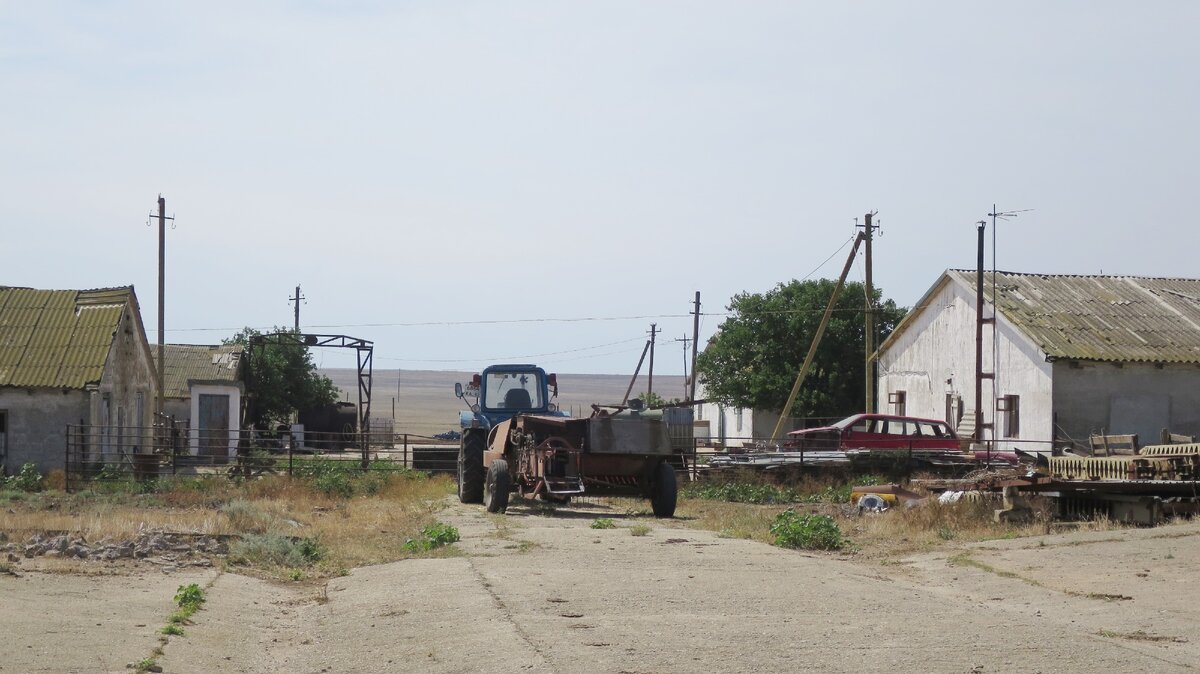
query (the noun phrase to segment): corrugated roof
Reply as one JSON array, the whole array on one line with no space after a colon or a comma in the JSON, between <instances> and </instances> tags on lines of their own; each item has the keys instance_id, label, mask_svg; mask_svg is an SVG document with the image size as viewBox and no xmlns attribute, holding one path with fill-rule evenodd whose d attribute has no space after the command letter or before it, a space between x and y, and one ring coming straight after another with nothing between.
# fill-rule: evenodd
<instances>
[{"instance_id":1,"label":"corrugated roof","mask_svg":"<svg viewBox=\"0 0 1200 674\"><path fill-rule=\"evenodd\" d=\"M1200 363L1200 280L1192 279L1121 276L1071 276L997 272L995 277L996 297L994 302L1001 315L1020 329L1051 358L1061 359L1121 362ZM950 270L946 274L975 293L976 271ZM991 302L993 282L991 271L984 274L985 298Z\"/></svg>"},{"instance_id":2,"label":"corrugated roof","mask_svg":"<svg viewBox=\"0 0 1200 674\"><path fill-rule=\"evenodd\" d=\"M43 290L0 286L0 386L67 388L83 388L86 384L100 380L113 339L125 307L130 304L133 297L133 287L86 290Z\"/></svg>"},{"instance_id":3,"label":"corrugated roof","mask_svg":"<svg viewBox=\"0 0 1200 674\"><path fill-rule=\"evenodd\" d=\"M164 348L164 396L171 398L186 398L190 396L189 381L211 383L226 383L235 384L240 381L240 364L242 349L241 345L216 345L218 346L166 344Z\"/></svg>"}]
</instances>

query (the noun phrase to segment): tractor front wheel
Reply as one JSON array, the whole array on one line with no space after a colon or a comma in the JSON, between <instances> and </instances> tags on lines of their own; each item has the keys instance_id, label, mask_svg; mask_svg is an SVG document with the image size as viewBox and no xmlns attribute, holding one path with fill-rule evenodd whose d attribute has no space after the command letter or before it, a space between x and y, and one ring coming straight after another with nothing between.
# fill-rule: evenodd
<instances>
[{"instance_id":1,"label":"tractor front wheel","mask_svg":"<svg viewBox=\"0 0 1200 674\"><path fill-rule=\"evenodd\" d=\"M484 490L484 503L487 511L493 513L504 513L507 508L511 487L511 479L507 462L501 459L497 459L492 462L488 470Z\"/></svg>"},{"instance_id":2,"label":"tractor front wheel","mask_svg":"<svg viewBox=\"0 0 1200 674\"><path fill-rule=\"evenodd\" d=\"M458 472L458 491L460 502L465 503L481 503L483 498L485 470L483 466L484 438L481 432L468 432L464 433L461 440L457 466Z\"/></svg>"},{"instance_id":3,"label":"tractor front wheel","mask_svg":"<svg viewBox=\"0 0 1200 674\"><path fill-rule=\"evenodd\" d=\"M657 518L668 518L673 517L677 502L677 480L674 468L665 461L656 466L651 501L653 513Z\"/></svg>"}]
</instances>

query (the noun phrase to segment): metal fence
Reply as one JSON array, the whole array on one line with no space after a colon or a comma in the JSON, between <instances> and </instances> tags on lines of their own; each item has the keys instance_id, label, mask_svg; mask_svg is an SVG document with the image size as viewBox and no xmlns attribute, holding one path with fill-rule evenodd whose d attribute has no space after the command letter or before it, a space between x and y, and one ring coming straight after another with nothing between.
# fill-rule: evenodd
<instances>
[{"instance_id":1,"label":"metal fence","mask_svg":"<svg viewBox=\"0 0 1200 674\"><path fill-rule=\"evenodd\" d=\"M367 471L416 470L437 473L455 473L459 442L406 433L335 433L239 430L208 432L178 424L149 427L69 425L66 430L64 467L68 490L80 489L91 481L143 480L184 476L217 475L238 478L267 474L305 475L312 471L315 460L338 461Z\"/></svg>"}]
</instances>

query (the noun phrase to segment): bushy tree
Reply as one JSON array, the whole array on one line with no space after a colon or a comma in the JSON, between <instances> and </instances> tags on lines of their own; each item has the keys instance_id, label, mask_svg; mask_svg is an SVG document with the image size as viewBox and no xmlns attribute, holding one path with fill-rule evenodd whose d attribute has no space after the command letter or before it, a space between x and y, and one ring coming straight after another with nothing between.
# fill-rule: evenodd
<instances>
[{"instance_id":1,"label":"bushy tree","mask_svg":"<svg viewBox=\"0 0 1200 674\"><path fill-rule=\"evenodd\" d=\"M731 313L697 359L697 369L705 387L705 398L741 408L782 411L836 283L830 279L781 283L767 293L742 293L734 296L727 308ZM797 416L834 417L862 411L865 404L864 284L855 282L844 286L791 415ZM907 312L890 300L883 301L881 291L875 290L878 343L891 332Z\"/></svg>"},{"instance_id":2,"label":"bushy tree","mask_svg":"<svg viewBox=\"0 0 1200 674\"><path fill-rule=\"evenodd\" d=\"M256 424L273 424L287 421L293 412L332 404L338 400L338 389L329 378L319 374L307 348L298 337L294 343L278 344L273 343L256 345L247 361L246 377L247 393L252 402L250 422ZM247 326L232 338L225 340L225 344L240 344L249 352L249 344L252 337L265 334ZM276 328L273 332L300 335L295 330Z\"/></svg>"}]
</instances>

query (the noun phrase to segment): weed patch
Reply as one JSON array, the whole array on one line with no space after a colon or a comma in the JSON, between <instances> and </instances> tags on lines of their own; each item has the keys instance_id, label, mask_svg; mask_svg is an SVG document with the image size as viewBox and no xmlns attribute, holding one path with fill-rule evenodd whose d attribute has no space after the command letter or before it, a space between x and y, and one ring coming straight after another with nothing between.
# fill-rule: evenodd
<instances>
[{"instance_id":1,"label":"weed patch","mask_svg":"<svg viewBox=\"0 0 1200 674\"><path fill-rule=\"evenodd\" d=\"M846 542L839 527L832 517L827 515L799 514L791 509L777 515L770 527L770 532L774 539L774 544L781 547L817 550L834 550L842 548Z\"/></svg>"},{"instance_id":2,"label":"weed patch","mask_svg":"<svg viewBox=\"0 0 1200 674\"><path fill-rule=\"evenodd\" d=\"M609 518L596 518L591 522L590 528L599 530L604 529L612 529L616 526L614 521Z\"/></svg>"},{"instance_id":3,"label":"weed patch","mask_svg":"<svg viewBox=\"0 0 1200 674\"><path fill-rule=\"evenodd\" d=\"M7 478L1 478L4 482L4 486L9 489L24 492L35 492L42 491L45 487L45 483L43 477L38 471L35 464L31 463L24 463L18 474Z\"/></svg>"},{"instance_id":4,"label":"weed patch","mask_svg":"<svg viewBox=\"0 0 1200 674\"><path fill-rule=\"evenodd\" d=\"M458 530L453 526L439 522L424 527L419 538L408 538L404 545L404 549L409 552L426 552L461 540Z\"/></svg>"},{"instance_id":5,"label":"weed patch","mask_svg":"<svg viewBox=\"0 0 1200 674\"><path fill-rule=\"evenodd\" d=\"M642 524L631 526L630 533L632 536L639 537L648 535L652 530L649 526Z\"/></svg>"}]
</instances>

